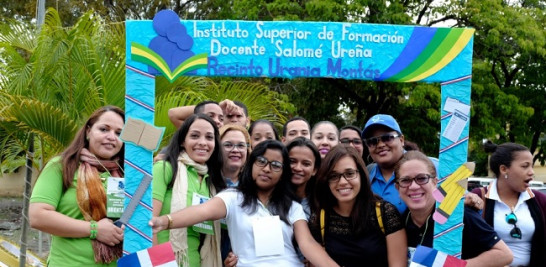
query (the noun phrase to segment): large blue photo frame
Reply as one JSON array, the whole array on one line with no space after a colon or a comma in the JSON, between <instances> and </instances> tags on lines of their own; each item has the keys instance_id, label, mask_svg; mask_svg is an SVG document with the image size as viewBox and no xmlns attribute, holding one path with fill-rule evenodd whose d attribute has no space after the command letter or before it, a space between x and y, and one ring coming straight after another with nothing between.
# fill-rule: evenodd
<instances>
[{"instance_id":1,"label":"large blue photo frame","mask_svg":"<svg viewBox=\"0 0 546 267\"><path fill-rule=\"evenodd\" d=\"M417 26L344 23L337 22L259 21L198 21L180 20L176 13L165 10L159 12L152 21L126 21L126 116L153 124L155 108L155 77L160 74L172 82L181 75L238 77L325 78L357 79L381 82L420 82L441 84L441 126L439 154L439 184L451 182L449 177L467 161L470 108L473 40L474 29L464 28L436 28ZM442 202L437 203L441 223L435 223L434 248L455 256L461 256L463 203L461 194L450 183ZM124 255L150 247L152 243L152 232L147 222L152 218L152 199L150 186L125 229ZM125 143L126 206L144 174L152 175L152 152L132 143Z\"/></svg>"}]
</instances>

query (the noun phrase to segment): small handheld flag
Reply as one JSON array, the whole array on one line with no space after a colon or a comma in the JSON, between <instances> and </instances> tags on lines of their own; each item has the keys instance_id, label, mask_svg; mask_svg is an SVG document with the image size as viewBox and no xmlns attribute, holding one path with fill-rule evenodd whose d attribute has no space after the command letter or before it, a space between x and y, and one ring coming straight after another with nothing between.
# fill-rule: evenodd
<instances>
[{"instance_id":1,"label":"small handheld flag","mask_svg":"<svg viewBox=\"0 0 546 267\"><path fill-rule=\"evenodd\" d=\"M141 250L123 257L118 260L117 265L119 267L178 267L172 247L170 241L147 249Z\"/></svg>"},{"instance_id":2,"label":"small handheld flag","mask_svg":"<svg viewBox=\"0 0 546 267\"><path fill-rule=\"evenodd\" d=\"M416 250L410 263L409 267L465 267L467 263L466 261L457 258L429 247L419 245Z\"/></svg>"}]
</instances>

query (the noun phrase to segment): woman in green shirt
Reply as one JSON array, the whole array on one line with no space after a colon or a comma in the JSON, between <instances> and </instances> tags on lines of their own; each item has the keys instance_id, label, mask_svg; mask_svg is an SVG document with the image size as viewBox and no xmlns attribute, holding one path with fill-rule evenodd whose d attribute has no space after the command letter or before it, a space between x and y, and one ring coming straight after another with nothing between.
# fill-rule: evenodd
<instances>
[{"instance_id":1,"label":"woman in green shirt","mask_svg":"<svg viewBox=\"0 0 546 267\"><path fill-rule=\"evenodd\" d=\"M174 212L189 206L196 205L204 202L226 187L221 172L223 162L220 148L219 133L214 121L204 114L194 114L188 118L174 135L167 148L165 160L155 163L153 169L153 215L158 216ZM154 238L154 243L158 244L170 241L180 266L189 266L193 267L206 266L221 266L220 243L220 221L207 221L190 227L159 232Z\"/></svg>"},{"instance_id":2,"label":"woman in green shirt","mask_svg":"<svg viewBox=\"0 0 546 267\"><path fill-rule=\"evenodd\" d=\"M110 219L106 218L106 192L105 188L107 177L122 177L123 171L121 166L124 160L124 148L123 143L118 137L124 125L124 112L116 106L105 106L95 111L76 135L69 147L59 156L54 158L44 167L37 180L33 190L29 212L30 222L31 227L52 235L50 254L48 258L48 266L116 266L116 260L122 255L123 228L117 228Z\"/></svg>"}]
</instances>

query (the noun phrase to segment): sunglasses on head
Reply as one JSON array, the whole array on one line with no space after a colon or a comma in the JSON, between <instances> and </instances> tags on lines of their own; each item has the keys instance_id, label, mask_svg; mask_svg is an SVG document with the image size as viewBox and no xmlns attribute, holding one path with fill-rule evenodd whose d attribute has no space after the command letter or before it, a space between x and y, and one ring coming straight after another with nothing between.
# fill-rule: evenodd
<instances>
[{"instance_id":1,"label":"sunglasses on head","mask_svg":"<svg viewBox=\"0 0 546 267\"><path fill-rule=\"evenodd\" d=\"M521 229L517 227L516 222L517 224L517 219L516 215L512 212L512 213L506 215L505 219L508 224L511 224L515 227L510 231L510 235L512 238L521 239L522 237Z\"/></svg>"},{"instance_id":2,"label":"sunglasses on head","mask_svg":"<svg viewBox=\"0 0 546 267\"><path fill-rule=\"evenodd\" d=\"M394 133L396 134L388 133L390 134L385 134L378 136L373 137L365 139L365 142L368 147L376 147L379 142L380 141L384 143L388 143L392 142L395 138L402 136L401 135Z\"/></svg>"}]
</instances>

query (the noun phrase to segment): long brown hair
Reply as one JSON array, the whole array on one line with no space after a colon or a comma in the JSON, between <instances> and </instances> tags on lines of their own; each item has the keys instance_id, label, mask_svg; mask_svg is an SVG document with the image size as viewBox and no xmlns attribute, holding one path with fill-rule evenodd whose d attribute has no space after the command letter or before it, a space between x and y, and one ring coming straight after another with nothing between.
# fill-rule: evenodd
<instances>
[{"instance_id":1,"label":"long brown hair","mask_svg":"<svg viewBox=\"0 0 546 267\"><path fill-rule=\"evenodd\" d=\"M109 105L110 106L105 106L98 109L93 112L85 123L75 136L72 143L61 153L63 181L63 191L67 190L73 183L75 173L79 166L80 162L80 154L82 148L89 148L89 143L87 139L87 129L92 127L104 113L111 111L121 116L125 123L125 112L118 107ZM120 151L112 158L118 158L118 163L121 167L124 162L124 143Z\"/></svg>"},{"instance_id":2,"label":"long brown hair","mask_svg":"<svg viewBox=\"0 0 546 267\"><path fill-rule=\"evenodd\" d=\"M314 193L312 197L313 201L312 206L314 214L320 214L320 210L324 209L327 214L330 213L337 204L337 200L330 190L328 178L337 163L343 158L348 157L354 160L359 173L361 186L356 198L356 200L351 212L350 217L352 222L353 232L358 234L363 232L369 225L371 213L375 203L379 198L372 192L367 169L363 160L355 148L338 145L331 149L322 162L319 170L317 174L317 178ZM319 216L315 216L317 221Z\"/></svg>"}]
</instances>

